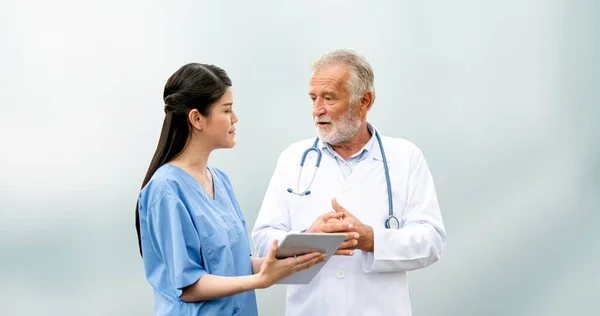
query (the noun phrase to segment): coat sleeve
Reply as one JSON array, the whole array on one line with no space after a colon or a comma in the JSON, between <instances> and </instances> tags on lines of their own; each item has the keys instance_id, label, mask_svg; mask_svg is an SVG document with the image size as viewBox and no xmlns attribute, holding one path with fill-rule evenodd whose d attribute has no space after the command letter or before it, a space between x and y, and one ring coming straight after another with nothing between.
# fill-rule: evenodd
<instances>
[{"instance_id":1,"label":"coat sleeve","mask_svg":"<svg viewBox=\"0 0 600 316\"><path fill-rule=\"evenodd\" d=\"M412 155L409 170L407 201L406 208L400 220L402 227L397 229L374 228L374 252L362 252L363 269L365 273L408 271L427 267L440 259L446 242L446 234L437 198L433 179L423 154L419 149L415 149Z\"/></svg>"}]
</instances>

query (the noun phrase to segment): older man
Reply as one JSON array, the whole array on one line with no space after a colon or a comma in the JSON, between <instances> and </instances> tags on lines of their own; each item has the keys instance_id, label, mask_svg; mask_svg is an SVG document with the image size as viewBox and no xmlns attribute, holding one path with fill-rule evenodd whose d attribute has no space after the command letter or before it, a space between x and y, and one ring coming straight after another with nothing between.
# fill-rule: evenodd
<instances>
[{"instance_id":1,"label":"older man","mask_svg":"<svg viewBox=\"0 0 600 316\"><path fill-rule=\"evenodd\" d=\"M259 256L267 255L272 239L281 240L290 232L346 232L348 238L312 281L305 285L288 285L286 315L411 315L411 309L407 271L424 268L440 259L445 244L446 234L431 173L420 149L408 140L383 136L367 119L367 114L374 102L375 95L373 70L366 59L349 50L337 50L324 55L314 63L308 93L313 103L312 113L318 136L291 144L280 156L266 193L252 234ZM307 154L301 173L300 161L306 148L316 147ZM321 155L320 168L313 168Z\"/></svg>"}]
</instances>

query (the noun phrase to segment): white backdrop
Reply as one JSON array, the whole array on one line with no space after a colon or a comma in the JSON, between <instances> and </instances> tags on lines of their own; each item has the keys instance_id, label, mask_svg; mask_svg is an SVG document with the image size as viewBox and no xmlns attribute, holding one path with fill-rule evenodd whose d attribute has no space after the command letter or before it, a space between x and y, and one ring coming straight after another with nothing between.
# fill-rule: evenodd
<instances>
[{"instance_id":1,"label":"white backdrop","mask_svg":"<svg viewBox=\"0 0 600 316\"><path fill-rule=\"evenodd\" d=\"M367 57L374 67L377 99L369 118L384 134L409 139L422 148L435 178L449 242L442 260L430 268L409 274L414 315L567 315L597 313L600 289L600 247L594 229L598 224L600 128L594 125L599 116L600 4L596 1L345 1L203 1L74 1L4 0L0 5L0 145L0 315L151 315L153 308L152 291L144 277L134 229L134 209L139 187L154 150L162 121L162 90L167 77L184 63L195 61L217 64L228 71L234 83L235 108L239 117L236 148L215 152L210 162L229 173L251 229L278 153L293 141L314 135L307 89L311 62L323 53L334 48L352 47ZM284 306L283 286L258 291L260 315L283 315Z\"/></svg>"}]
</instances>

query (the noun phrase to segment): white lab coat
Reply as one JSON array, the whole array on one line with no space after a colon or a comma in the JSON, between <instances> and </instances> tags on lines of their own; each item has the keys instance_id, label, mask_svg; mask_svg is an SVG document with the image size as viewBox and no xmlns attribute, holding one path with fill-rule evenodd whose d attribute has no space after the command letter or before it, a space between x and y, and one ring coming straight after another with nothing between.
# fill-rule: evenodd
<instances>
[{"instance_id":1,"label":"white lab coat","mask_svg":"<svg viewBox=\"0 0 600 316\"><path fill-rule=\"evenodd\" d=\"M291 145L280 155L252 232L253 241L260 257L267 255L272 239L277 238L280 242L288 232L296 232L309 228L317 217L332 210L331 199L337 197L338 202L365 224L374 228L374 253L355 251L354 256L332 256L317 275L308 285L287 285L286 316L355 315L392 315L407 316L412 314L407 276L407 271L427 267L440 259L445 243L446 235L431 174L421 151L411 142L401 139L386 137L380 134L388 163L392 189L394 213L400 220L401 229L385 229L384 222L388 215L388 202L386 182L381 152L376 139L366 159L360 162L345 183L335 159L323 152L321 164L310 190L310 195L301 197L287 192L288 187L298 191L296 186L300 160L303 152L313 144L314 138L301 141ZM313 172L317 154L313 151L306 158L299 189L304 190Z\"/></svg>"}]
</instances>

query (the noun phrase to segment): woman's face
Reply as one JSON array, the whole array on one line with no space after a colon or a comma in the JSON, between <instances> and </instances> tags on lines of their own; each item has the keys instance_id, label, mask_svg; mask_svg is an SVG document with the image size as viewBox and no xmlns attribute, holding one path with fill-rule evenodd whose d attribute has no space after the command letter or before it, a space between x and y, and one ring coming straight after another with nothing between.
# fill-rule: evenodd
<instances>
[{"instance_id":1,"label":"woman's face","mask_svg":"<svg viewBox=\"0 0 600 316\"><path fill-rule=\"evenodd\" d=\"M234 124L239 120L233 110L233 99L232 88L229 87L221 98L215 102L211 109L210 115L205 118L205 122L202 135L203 133L206 137L203 138L210 141L215 149L220 148L231 148L235 146L235 128Z\"/></svg>"}]
</instances>

